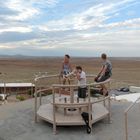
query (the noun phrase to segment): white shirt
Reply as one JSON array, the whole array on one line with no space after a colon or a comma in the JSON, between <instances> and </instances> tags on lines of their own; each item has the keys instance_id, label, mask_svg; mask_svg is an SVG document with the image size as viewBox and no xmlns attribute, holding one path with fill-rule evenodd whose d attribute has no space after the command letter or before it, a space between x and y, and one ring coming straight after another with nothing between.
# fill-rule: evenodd
<instances>
[{"instance_id":1,"label":"white shirt","mask_svg":"<svg viewBox=\"0 0 140 140\"><path fill-rule=\"evenodd\" d=\"M78 80L78 85L86 85L86 75L84 71L83 70L80 74L80 80ZM85 88L87 86L80 86L81 88Z\"/></svg>"}]
</instances>

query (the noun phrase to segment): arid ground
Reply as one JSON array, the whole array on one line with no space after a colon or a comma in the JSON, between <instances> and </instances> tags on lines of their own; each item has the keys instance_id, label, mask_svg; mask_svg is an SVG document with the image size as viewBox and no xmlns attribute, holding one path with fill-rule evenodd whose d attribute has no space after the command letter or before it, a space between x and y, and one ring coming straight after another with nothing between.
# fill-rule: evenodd
<instances>
[{"instance_id":1,"label":"arid ground","mask_svg":"<svg viewBox=\"0 0 140 140\"><path fill-rule=\"evenodd\" d=\"M40 121L38 123L34 123L34 99L30 99L25 101L11 104L7 103L8 104L0 106L0 112L2 112L0 116L0 140L26 140L24 139L36 140L40 139L44 140L48 137L50 140L61 139L75 139L79 140L83 138L91 140L92 139L99 140L103 139L104 140L120 140L124 139L124 110L131 104L128 102L120 102L112 100L111 104L112 116L111 118L112 122L111 124L106 123L106 120L96 123L93 127L93 132L91 135L87 135L84 127L59 127L58 135L52 135L52 126L46 122ZM62 58L19 58L1 58L0 62L1 82L28 82L33 80L35 74L39 72L48 72L48 74L57 74L60 70ZM113 66L113 75L112 79L116 79L117 81L121 81L130 82L140 86L140 58L111 58ZM81 65L86 73L95 74L98 72L101 66L101 60L98 58L73 58L72 60L73 66L77 65ZM135 104L137 105L129 113L129 139L138 140L140 132L139 125L140 127L139 120L139 113L134 113L139 111L139 104ZM43 97L45 103L50 100L51 96Z\"/></svg>"},{"instance_id":2,"label":"arid ground","mask_svg":"<svg viewBox=\"0 0 140 140\"><path fill-rule=\"evenodd\" d=\"M50 57L49 58L45 57L37 57L39 58L31 57L33 58L25 57L17 57L19 58L13 57L3 57L5 58L0 58L0 72L2 73L0 77L1 82L27 82L31 81L34 79L34 75L39 72L48 72L48 74L56 74L60 72L61 64L61 63L63 60L63 58L57 57L56 58ZM133 83L137 85L140 85L140 58L110 58L111 61L113 65L113 74L112 78L118 81ZM101 58L71 58L71 62L74 68L75 65L81 65L86 73L93 74L97 74L100 69L102 62L100 59Z\"/></svg>"}]
</instances>

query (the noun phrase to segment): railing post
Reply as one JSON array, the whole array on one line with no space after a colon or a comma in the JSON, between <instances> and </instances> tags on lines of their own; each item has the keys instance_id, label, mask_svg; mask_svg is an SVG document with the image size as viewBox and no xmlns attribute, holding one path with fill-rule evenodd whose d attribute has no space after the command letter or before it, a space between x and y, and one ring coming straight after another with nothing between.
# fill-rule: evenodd
<instances>
[{"instance_id":1,"label":"railing post","mask_svg":"<svg viewBox=\"0 0 140 140\"><path fill-rule=\"evenodd\" d=\"M52 92L53 90L53 133L56 134L56 115L55 111L56 113L55 100L55 88L54 86Z\"/></svg>"},{"instance_id":2,"label":"railing post","mask_svg":"<svg viewBox=\"0 0 140 140\"><path fill-rule=\"evenodd\" d=\"M127 113L126 111L124 115L125 119L125 140L128 140L128 124Z\"/></svg>"},{"instance_id":3,"label":"railing post","mask_svg":"<svg viewBox=\"0 0 140 140\"><path fill-rule=\"evenodd\" d=\"M74 90L72 86L70 89L70 103L74 103Z\"/></svg>"},{"instance_id":4,"label":"railing post","mask_svg":"<svg viewBox=\"0 0 140 140\"><path fill-rule=\"evenodd\" d=\"M106 107L105 98L106 97L102 97L104 98L103 103L104 107Z\"/></svg>"},{"instance_id":5,"label":"railing post","mask_svg":"<svg viewBox=\"0 0 140 140\"><path fill-rule=\"evenodd\" d=\"M6 83L4 81L4 94L6 94Z\"/></svg>"},{"instance_id":6,"label":"railing post","mask_svg":"<svg viewBox=\"0 0 140 140\"><path fill-rule=\"evenodd\" d=\"M35 96L35 111L34 109L35 113L34 111L35 115L35 122L37 122L37 90L35 86L35 94L34 92Z\"/></svg>"},{"instance_id":7,"label":"railing post","mask_svg":"<svg viewBox=\"0 0 140 140\"><path fill-rule=\"evenodd\" d=\"M108 117L108 122L111 123L111 106L110 95L108 98L108 108L109 112Z\"/></svg>"},{"instance_id":8,"label":"railing post","mask_svg":"<svg viewBox=\"0 0 140 140\"><path fill-rule=\"evenodd\" d=\"M137 100L133 103L125 110L124 115L124 117L125 121L124 119L125 123L125 140L128 140L128 113L130 110L131 109L135 106L135 104L140 100L140 96L138 99L137 97Z\"/></svg>"},{"instance_id":9,"label":"railing post","mask_svg":"<svg viewBox=\"0 0 140 140\"><path fill-rule=\"evenodd\" d=\"M92 105L90 101L90 86L88 86L88 107L89 121L89 125L91 129L91 133L92 131L92 121L93 120L92 116L93 118L92 113Z\"/></svg>"},{"instance_id":10,"label":"railing post","mask_svg":"<svg viewBox=\"0 0 140 140\"><path fill-rule=\"evenodd\" d=\"M61 84L61 75L59 75L58 78L59 84Z\"/></svg>"},{"instance_id":11,"label":"railing post","mask_svg":"<svg viewBox=\"0 0 140 140\"><path fill-rule=\"evenodd\" d=\"M42 103L42 93L40 91L39 96L39 104L41 107Z\"/></svg>"}]
</instances>

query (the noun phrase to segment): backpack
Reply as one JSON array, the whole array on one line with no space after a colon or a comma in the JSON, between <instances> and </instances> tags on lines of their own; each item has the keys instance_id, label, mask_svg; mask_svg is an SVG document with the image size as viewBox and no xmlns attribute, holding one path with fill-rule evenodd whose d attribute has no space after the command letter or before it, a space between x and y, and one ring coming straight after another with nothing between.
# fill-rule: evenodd
<instances>
[{"instance_id":1,"label":"backpack","mask_svg":"<svg viewBox=\"0 0 140 140\"><path fill-rule=\"evenodd\" d=\"M83 120L85 121L87 134L90 134L91 132L91 127L89 125L89 114L86 112L82 112L81 117L82 115ZM92 120L92 116L91 114L91 118Z\"/></svg>"}]
</instances>

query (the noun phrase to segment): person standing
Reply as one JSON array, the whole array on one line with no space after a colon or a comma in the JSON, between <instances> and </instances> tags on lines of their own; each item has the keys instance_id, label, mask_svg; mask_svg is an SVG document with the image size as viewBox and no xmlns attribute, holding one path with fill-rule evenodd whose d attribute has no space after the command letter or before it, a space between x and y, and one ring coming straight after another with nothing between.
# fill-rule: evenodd
<instances>
[{"instance_id":1,"label":"person standing","mask_svg":"<svg viewBox=\"0 0 140 140\"><path fill-rule=\"evenodd\" d=\"M70 85L70 81L69 78L68 78L65 76L72 72L72 67L70 61L70 57L67 53L64 57L64 61L62 63L61 71L61 75L63 78L63 84L67 83L66 82L67 80Z\"/></svg>"}]
</instances>

